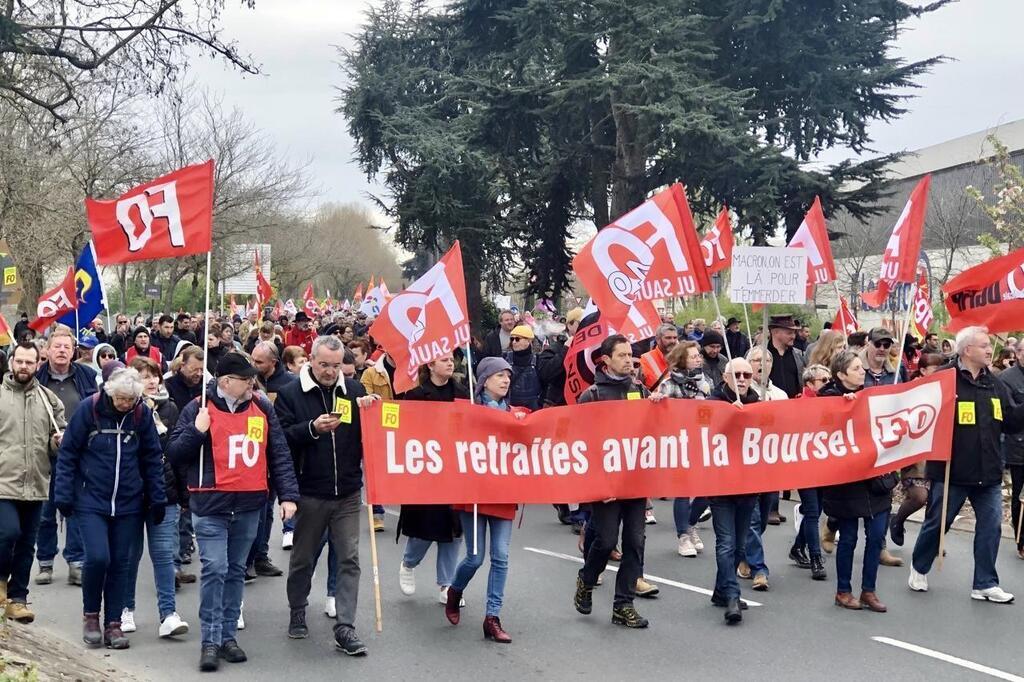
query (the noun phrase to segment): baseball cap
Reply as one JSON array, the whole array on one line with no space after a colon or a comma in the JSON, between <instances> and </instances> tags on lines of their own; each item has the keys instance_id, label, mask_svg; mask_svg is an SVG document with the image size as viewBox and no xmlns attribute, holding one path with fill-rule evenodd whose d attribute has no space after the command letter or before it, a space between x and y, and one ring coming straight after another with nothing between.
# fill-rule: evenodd
<instances>
[{"instance_id":1,"label":"baseball cap","mask_svg":"<svg viewBox=\"0 0 1024 682\"><path fill-rule=\"evenodd\" d=\"M868 334L868 342L874 343L875 341L888 340L894 343L894 337L891 332L883 327L875 327L870 330Z\"/></svg>"},{"instance_id":2,"label":"baseball cap","mask_svg":"<svg viewBox=\"0 0 1024 682\"><path fill-rule=\"evenodd\" d=\"M240 353L231 352L224 355L217 364L216 371L216 376L221 377L230 375L242 377L255 377L258 373L255 367Z\"/></svg>"}]
</instances>

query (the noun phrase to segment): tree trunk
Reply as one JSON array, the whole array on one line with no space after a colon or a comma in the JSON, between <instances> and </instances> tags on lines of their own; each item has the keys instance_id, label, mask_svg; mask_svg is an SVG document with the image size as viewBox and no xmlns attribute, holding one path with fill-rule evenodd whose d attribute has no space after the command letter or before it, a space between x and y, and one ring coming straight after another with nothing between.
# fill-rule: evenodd
<instances>
[{"instance_id":1,"label":"tree trunk","mask_svg":"<svg viewBox=\"0 0 1024 682\"><path fill-rule=\"evenodd\" d=\"M635 114L625 111L623 107L617 104L613 96L612 110L616 126L615 161L613 168L610 217L615 220L643 202L645 198L646 159L644 153L644 146L640 140L639 121Z\"/></svg>"},{"instance_id":2,"label":"tree trunk","mask_svg":"<svg viewBox=\"0 0 1024 682\"><path fill-rule=\"evenodd\" d=\"M487 331L480 327L480 322L482 318L483 301L482 290L482 271L475 245L467 241L463 243L465 247L463 252L468 311L473 333L480 336Z\"/></svg>"}]
</instances>

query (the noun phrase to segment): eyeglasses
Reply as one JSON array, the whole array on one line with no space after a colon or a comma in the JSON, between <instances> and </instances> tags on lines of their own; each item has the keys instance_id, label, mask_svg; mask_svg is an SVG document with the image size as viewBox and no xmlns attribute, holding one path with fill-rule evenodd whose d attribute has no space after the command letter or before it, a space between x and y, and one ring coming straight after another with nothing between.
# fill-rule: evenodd
<instances>
[{"instance_id":1,"label":"eyeglasses","mask_svg":"<svg viewBox=\"0 0 1024 682\"><path fill-rule=\"evenodd\" d=\"M891 348L893 344L893 341L885 339L881 340L875 341L874 340L873 345L876 349L885 349L887 350Z\"/></svg>"},{"instance_id":2,"label":"eyeglasses","mask_svg":"<svg viewBox=\"0 0 1024 682\"><path fill-rule=\"evenodd\" d=\"M99 354L100 359L101 358L114 358L116 354L112 353L104 352Z\"/></svg>"},{"instance_id":3,"label":"eyeglasses","mask_svg":"<svg viewBox=\"0 0 1024 682\"><path fill-rule=\"evenodd\" d=\"M510 341L513 342L519 341L526 340L524 337L510 337Z\"/></svg>"},{"instance_id":4,"label":"eyeglasses","mask_svg":"<svg viewBox=\"0 0 1024 682\"><path fill-rule=\"evenodd\" d=\"M737 379L741 378L749 380L753 378L754 374L751 372L735 372L734 374Z\"/></svg>"},{"instance_id":5,"label":"eyeglasses","mask_svg":"<svg viewBox=\"0 0 1024 682\"><path fill-rule=\"evenodd\" d=\"M255 376L246 377L242 377L237 375L227 375L228 378L236 381L248 383L255 383Z\"/></svg>"}]
</instances>

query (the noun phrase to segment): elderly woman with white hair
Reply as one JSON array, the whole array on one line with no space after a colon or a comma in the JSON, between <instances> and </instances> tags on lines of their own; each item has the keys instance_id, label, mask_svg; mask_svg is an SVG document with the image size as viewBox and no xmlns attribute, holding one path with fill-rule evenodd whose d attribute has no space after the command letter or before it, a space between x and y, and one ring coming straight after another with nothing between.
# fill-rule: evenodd
<instances>
[{"instance_id":1,"label":"elderly woman with white hair","mask_svg":"<svg viewBox=\"0 0 1024 682\"><path fill-rule=\"evenodd\" d=\"M83 639L89 647L128 648L129 641L122 631L120 623L134 546L139 542L146 513L156 525L162 522L166 504L161 447L158 433L150 408L140 401L143 391L143 383L137 370L128 368L119 362L110 362L104 368L103 390L80 403L70 420L62 441L57 461L54 494L55 507L66 517L76 516L86 551L82 577L83 617ZM105 607L104 629L100 629L100 605Z\"/></svg>"}]
</instances>

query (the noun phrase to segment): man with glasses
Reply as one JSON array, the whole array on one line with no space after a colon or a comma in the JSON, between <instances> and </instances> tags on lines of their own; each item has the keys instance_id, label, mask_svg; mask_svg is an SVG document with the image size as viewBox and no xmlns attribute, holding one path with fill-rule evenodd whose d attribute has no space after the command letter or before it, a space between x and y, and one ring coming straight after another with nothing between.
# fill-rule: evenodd
<instances>
[{"instance_id":1,"label":"man with glasses","mask_svg":"<svg viewBox=\"0 0 1024 682\"><path fill-rule=\"evenodd\" d=\"M368 397L360 382L342 376L342 365L346 354L352 356L337 336L325 335L313 342L310 362L301 368L298 380L282 388L275 403L276 412L298 468L298 483L301 494L290 556L287 589L290 612L288 636L294 639L306 638L308 634L305 615L312 578L325 534L329 535L337 560L338 579L335 597L336 621L334 627L335 646L348 656L364 655L367 649L357 635L354 627L360 575L359 544L363 454L359 408L370 404L376 396Z\"/></svg>"},{"instance_id":2,"label":"man with glasses","mask_svg":"<svg viewBox=\"0 0 1024 682\"><path fill-rule=\"evenodd\" d=\"M991 373L993 347L986 328L971 326L958 331L955 341L955 358L951 365L956 371L956 403L949 473L949 497L945 519L941 519L947 463L942 461L926 462L926 476L932 481L924 521L913 550L912 566L908 582L911 591L928 591L928 574L939 549L940 523L948 530L966 501L970 501L976 517L974 540L974 569L971 599L1004 604L1014 601L1014 595L1000 588L996 562L1001 539L1003 454L1001 444L1002 436L1020 432L1024 427L1024 404L1015 404L1010 388Z\"/></svg>"},{"instance_id":3,"label":"man with glasses","mask_svg":"<svg viewBox=\"0 0 1024 682\"><path fill-rule=\"evenodd\" d=\"M894 359L891 352L895 342L893 335L886 329L882 327L875 327L868 332L867 344L862 352L862 361L866 371L865 388L882 385L892 385L896 383L904 383L907 379L907 373L901 362L898 366L898 359Z\"/></svg>"},{"instance_id":4,"label":"man with glasses","mask_svg":"<svg viewBox=\"0 0 1024 682\"><path fill-rule=\"evenodd\" d=\"M115 328L113 333L110 338L109 342L114 348L119 357L123 357L128 348L131 344L130 321L126 315L118 314L115 320Z\"/></svg>"},{"instance_id":5,"label":"man with glasses","mask_svg":"<svg viewBox=\"0 0 1024 682\"><path fill-rule=\"evenodd\" d=\"M513 377L508 396L510 406L523 407L536 412L541 406L543 388L537 368L537 359L532 346L535 336L533 330L528 325L522 324L513 328L510 335L510 350L503 354L505 361L512 367Z\"/></svg>"},{"instance_id":6,"label":"man with glasses","mask_svg":"<svg viewBox=\"0 0 1024 682\"><path fill-rule=\"evenodd\" d=\"M216 365L217 380L208 393L206 408L195 399L184 408L170 438L167 457L175 466L186 468L193 522L202 562L199 611L202 641L200 671L216 671L220 658L236 664L248 659L235 638L240 614L247 557L256 537L271 481L279 496L282 520L294 515L299 497L294 468L287 442L270 401L254 389L257 370L239 353L226 353Z\"/></svg>"}]
</instances>

